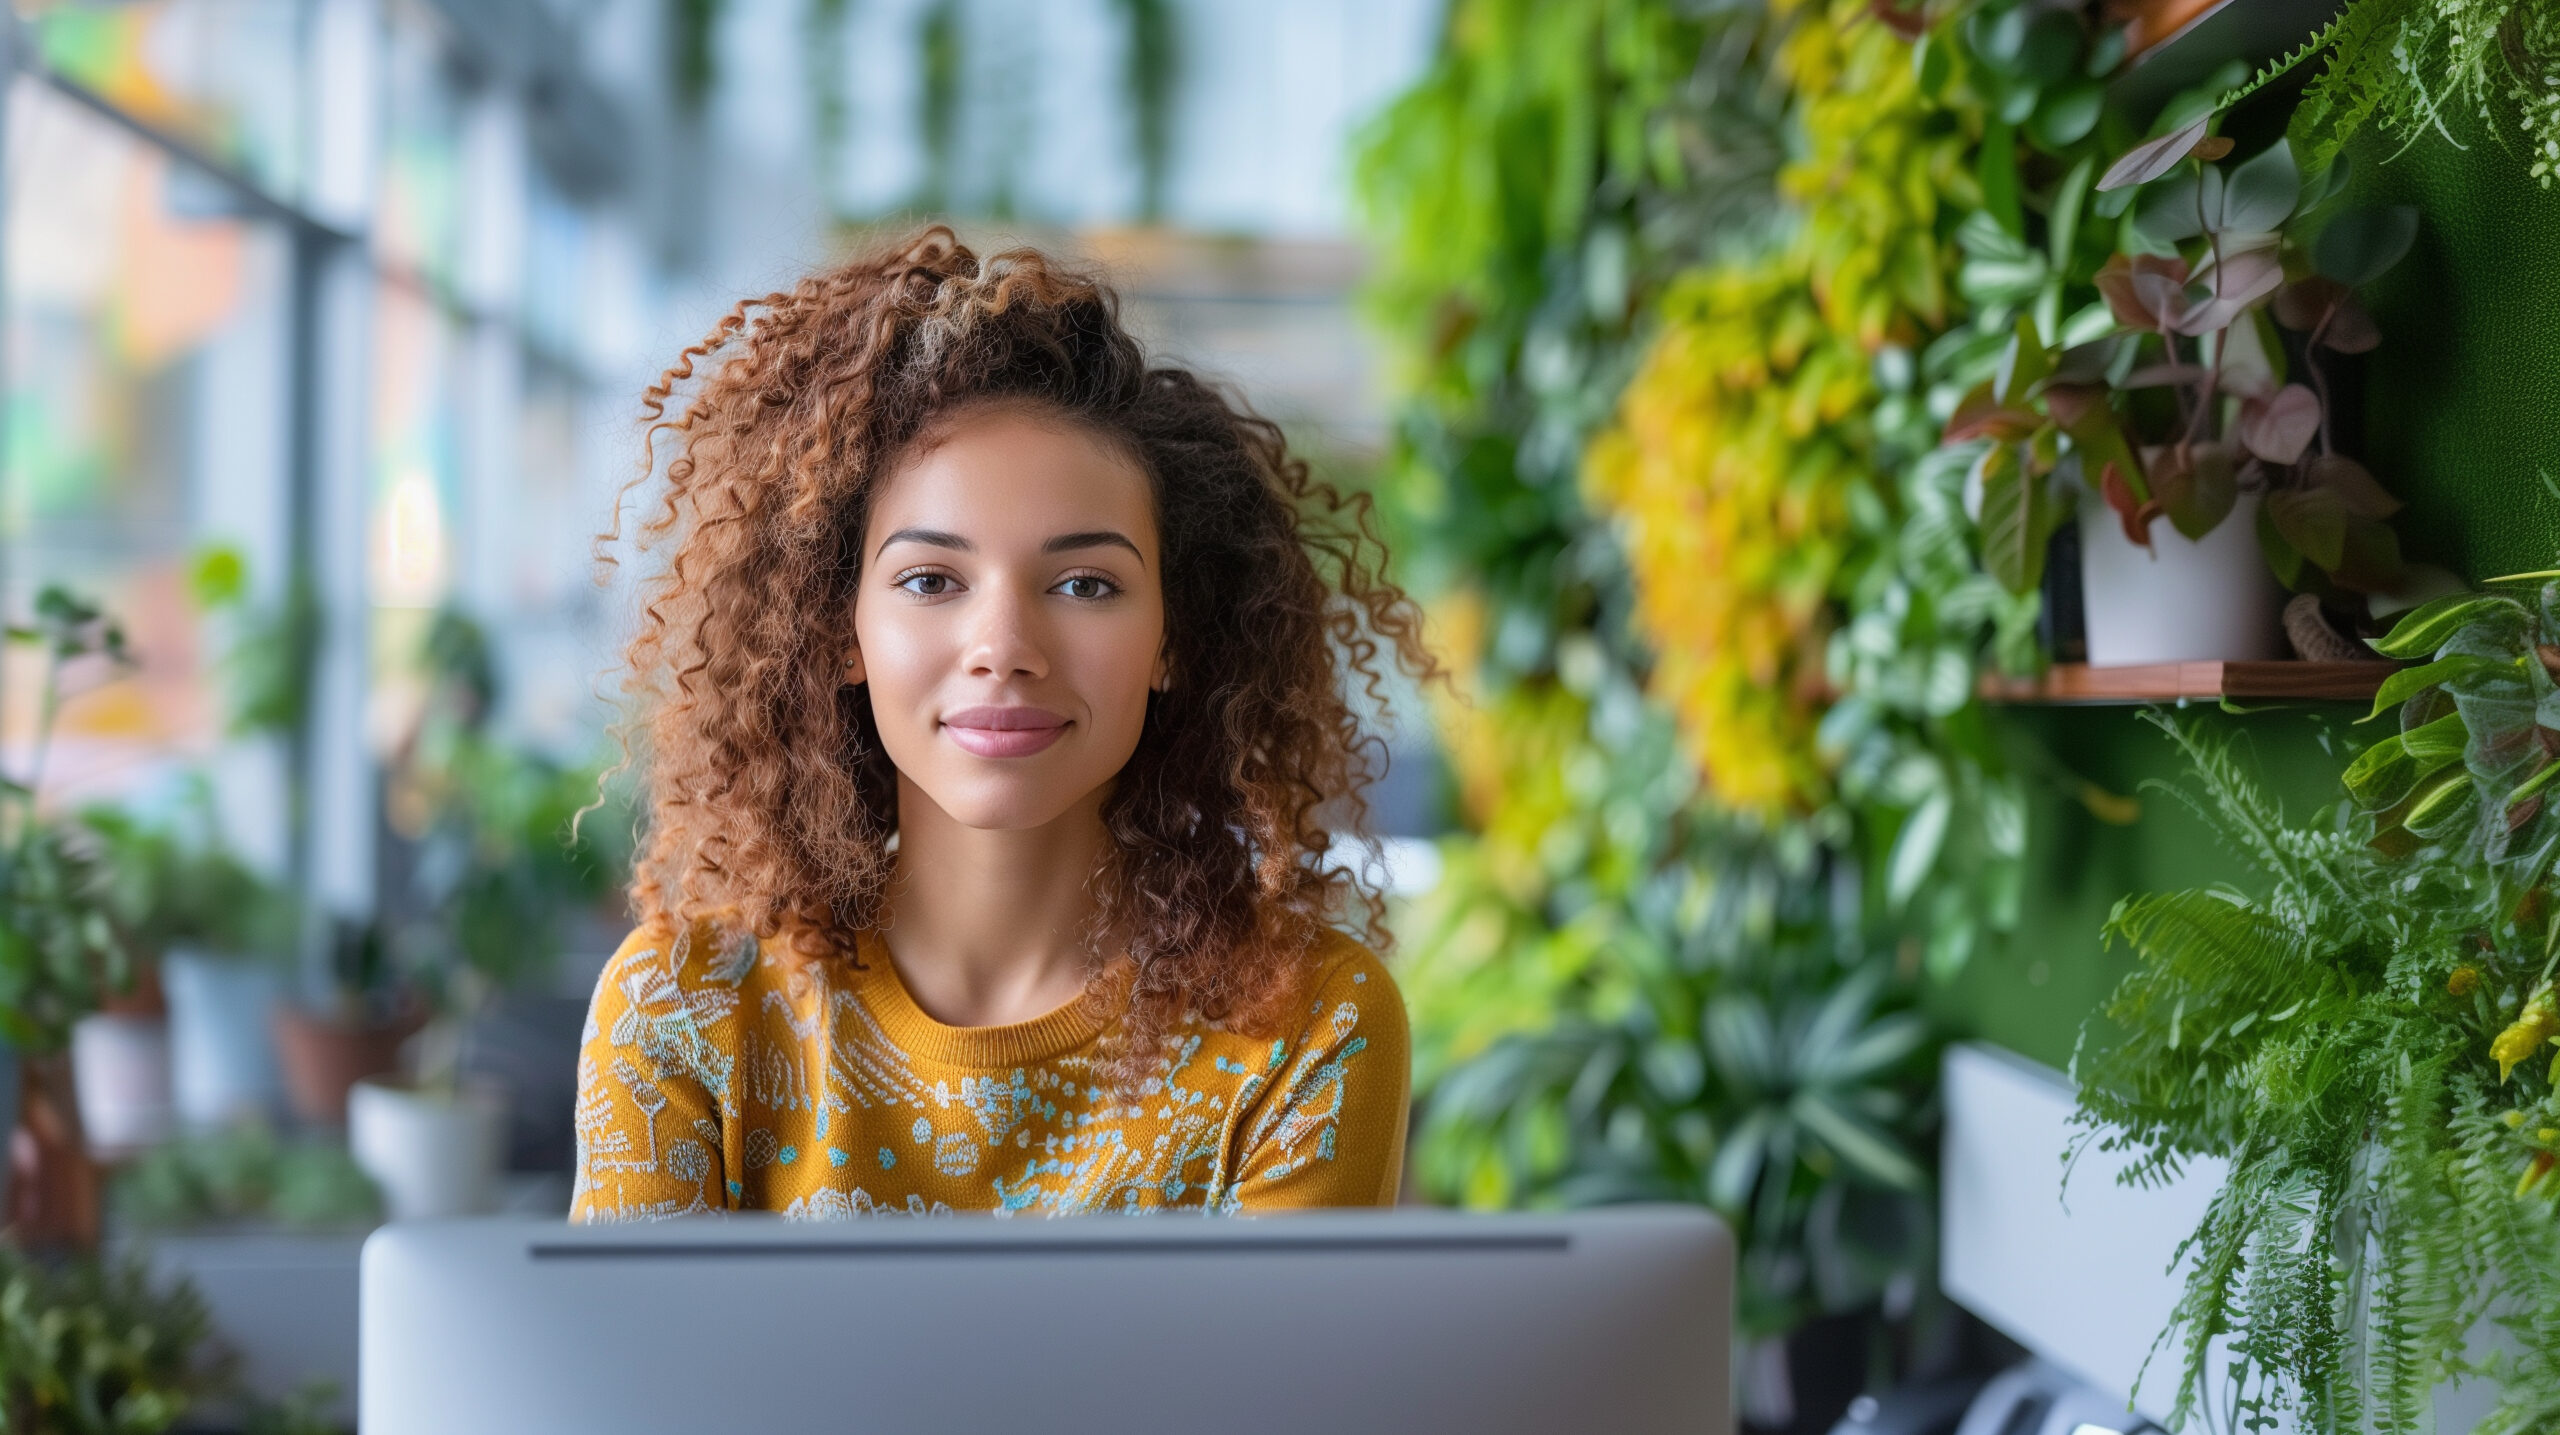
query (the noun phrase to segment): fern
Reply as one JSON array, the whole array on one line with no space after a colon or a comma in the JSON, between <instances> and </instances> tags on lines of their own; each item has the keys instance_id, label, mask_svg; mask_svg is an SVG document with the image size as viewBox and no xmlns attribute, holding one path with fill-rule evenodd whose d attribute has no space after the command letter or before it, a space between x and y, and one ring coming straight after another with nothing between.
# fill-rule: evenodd
<instances>
[{"instance_id":1,"label":"fern","mask_svg":"<svg viewBox=\"0 0 2560 1435\"><path fill-rule=\"evenodd\" d=\"M2133 1157L2126 1179L2150 1182L2203 1155L2227 1160L2230 1174L2179 1255L2185 1287L2152 1362L2177 1361L2174 1424L2192 1421L2207 1398L2233 1429L2262 1429L2290 1418L2309 1431L2387 1434L2432 1430L2432 1394L2444 1380L2479 1371L2498 1382L2503 1404L2487 1430L2548 1431L2560 1415L2560 1224L2548 1195L2560 1174L2520 1196L2518 1186L2560 1148L2560 1098L2536 1061L2502 1084L2488 1048L2539 986L2552 923L2541 902L2521 902L2515 868L2482 861L2478 833L2391 859L2367 844L2374 820L2345 807L2325 825L2291 821L2225 748L2164 717L2195 775L2179 795L2213 826L2257 880L2253 891L2192 891L2128 898L2106 931L2135 950L2138 965L2084 1032L2073 1068L2092 1141ZM2485 1364L2465 1344L2485 1320L2505 1325L2513 1348Z\"/></svg>"},{"instance_id":2,"label":"fern","mask_svg":"<svg viewBox=\"0 0 2560 1435\"><path fill-rule=\"evenodd\" d=\"M2432 132L2454 144L2447 117L2467 112L2502 144L2519 137L2533 177L2547 188L2560 170L2560 18L2547 0L2355 0L2343 15L2299 52L2277 63L2225 100L2232 103L2322 51L2330 61L2307 89L2288 130L2307 171L2323 169L2353 135L2371 125L2406 144Z\"/></svg>"}]
</instances>

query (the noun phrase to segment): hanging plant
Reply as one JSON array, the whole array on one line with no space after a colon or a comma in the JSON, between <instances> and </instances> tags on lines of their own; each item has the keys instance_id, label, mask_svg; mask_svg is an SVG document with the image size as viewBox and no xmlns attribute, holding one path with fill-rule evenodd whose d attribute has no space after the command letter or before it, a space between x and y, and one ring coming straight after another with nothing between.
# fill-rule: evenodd
<instances>
[{"instance_id":1,"label":"hanging plant","mask_svg":"<svg viewBox=\"0 0 2560 1435\"><path fill-rule=\"evenodd\" d=\"M2386 679L2365 722L2396 721L2346 769L2336 820L2310 828L2284 821L2225 754L2172 726L2204 783L2200 806L2266 887L2245 900L2225 891L2138 898L2120 905L2109 930L2133 944L2141 963L2083 1039L2082 1110L2108 1148L2140 1152L2136 1180L2200 1154L2230 1160L2232 1173L2197 1233L2176 1329L2189 1398L2214 1371L2207 1342L2226 1337L2239 1361L2242 1414L2300 1410L2312 1430L2421 1430L2440 1381L2466 1376L2495 1384L2502 1400L2487 1435L2549 1430L2560 1417L2560 1210L2560 986L2560 924L2552 898L2560 829L2546 796L2560 769L2560 582L2527 597L2465 592L2408 612L2374 648L2415 664ZM2506 1326L2512 1348L2476 1364L2471 1338L2483 1321Z\"/></svg>"}]
</instances>

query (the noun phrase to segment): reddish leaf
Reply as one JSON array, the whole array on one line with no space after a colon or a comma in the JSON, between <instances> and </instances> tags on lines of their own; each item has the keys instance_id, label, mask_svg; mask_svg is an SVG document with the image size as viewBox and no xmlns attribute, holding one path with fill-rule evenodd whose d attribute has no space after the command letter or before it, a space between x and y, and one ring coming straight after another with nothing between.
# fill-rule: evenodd
<instances>
[{"instance_id":1,"label":"reddish leaf","mask_svg":"<svg viewBox=\"0 0 2560 1435\"><path fill-rule=\"evenodd\" d=\"M2385 523L2351 514L2346 519L2340 562L2331 569L2331 577L2341 588L2366 593L2391 591L2406 580L2406 567L2395 532Z\"/></svg>"},{"instance_id":2,"label":"reddish leaf","mask_svg":"<svg viewBox=\"0 0 2560 1435\"><path fill-rule=\"evenodd\" d=\"M2299 332L2311 332L2326 319L2334 307L2349 297L2346 289L2335 281L2322 276L2314 275L2285 284L2278 292L2273 307L2274 317L2286 327Z\"/></svg>"},{"instance_id":3,"label":"reddish leaf","mask_svg":"<svg viewBox=\"0 0 2560 1435\"><path fill-rule=\"evenodd\" d=\"M2094 407L2104 402L2106 391L2104 385L2053 383L2048 385L2043 394L2047 413L2055 423L2067 431L2072 429L2088 416Z\"/></svg>"},{"instance_id":4,"label":"reddish leaf","mask_svg":"<svg viewBox=\"0 0 2560 1435\"><path fill-rule=\"evenodd\" d=\"M2030 411L2001 405L1996 399L1989 384L1983 384L1968 393L1951 416L1942 435L1942 443L1954 443L1987 437L2007 443L2023 438L2042 425L2042 417Z\"/></svg>"},{"instance_id":5,"label":"reddish leaf","mask_svg":"<svg viewBox=\"0 0 2560 1435\"><path fill-rule=\"evenodd\" d=\"M2351 296L2343 300L2321 334L2321 344L2340 353L2358 354L2372 351L2380 345L2381 335L2370 314Z\"/></svg>"},{"instance_id":6,"label":"reddish leaf","mask_svg":"<svg viewBox=\"0 0 2560 1435\"><path fill-rule=\"evenodd\" d=\"M2177 130L2139 145L2117 160L2107 171L2097 187L2101 192L2149 182L2169 173L2199 147L2212 117L2208 114Z\"/></svg>"},{"instance_id":7,"label":"reddish leaf","mask_svg":"<svg viewBox=\"0 0 2560 1435\"><path fill-rule=\"evenodd\" d=\"M2511 833L2521 828L2537 815L2544 801L2543 795L2538 793L2521 802L2510 805L2505 815L2506 830Z\"/></svg>"},{"instance_id":8,"label":"reddish leaf","mask_svg":"<svg viewBox=\"0 0 2560 1435\"><path fill-rule=\"evenodd\" d=\"M1917 41L1927 32L1927 18L1917 9L1906 9L1892 0L1869 0L1869 13L1905 41Z\"/></svg>"},{"instance_id":9,"label":"reddish leaf","mask_svg":"<svg viewBox=\"0 0 2560 1435\"><path fill-rule=\"evenodd\" d=\"M2248 399L2243 402L2239 438L2250 452L2270 463L2288 465L2296 461L2319 431L2322 413L2317 395L2303 384L2287 384L2266 399Z\"/></svg>"},{"instance_id":10,"label":"reddish leaf","mask_svg":"<svg viewBox=\"0 0 2560 1435\"><path fill-rule=\"evenodd\" d=\"M2184 293L2190 272L2186 260L2173 256L2126 256L2118 253L2096 273L2095 282L2115 318L2126 327L2145 332L2158 332L2186 307Z\"/></svg>"},{"instance_id":11,"label":"reddish leaf","mask_svg":"<svg viewBox=\"0 0 2560 1435\"><path fill-rule=\"evenodd\" d=\"M2274 293L2283 281L2282 263L2274 250L2255 249L2227 255L2198 277L2211 294L2207 301L2176 317L2172 326L2176 332L2191 335L2212 333L2228 327L2245 312Z\"/></svg>"},{"instance_id":12,"label":"reddish leaf","mask_svg":"<svg viewBox=\"0 0 2560 1435\"><path fill-rule=\"evenodd\" d=\"M2159 513L2158 504L2138 502L2117 463L2109 462L2102 469L2100 491L2103 500L2117 515L2127 540L2137 546L2148 548L2150 544L2149 525Z\"/></svg>"},{"instance_id":13,"label":"reddish leaf","mask_svg":"<svg viewBox=\"0 0 2560 1435\"><path fill-rule=\"evenodd\" d=\"M2312 459L2305 473L2310 482L2336 493L2346 512L2361 518L2383 520L2398 512L2405 505L2384 488L2371 473L2355 460L2336 454L2325 454Z\"/></svg>"},{"instance_id":14,"label":"reddish leaf","mask_svg":"<svg viewBox=\"0 0 2560 1435\"><path fill-rule=\"evenodd\" d=\"M2200 365L2162 363L2136 368L2127 375L2123 387L2128 390L2198 384L2207 378L2210 371Z\"/></svg>"}]
</instances>

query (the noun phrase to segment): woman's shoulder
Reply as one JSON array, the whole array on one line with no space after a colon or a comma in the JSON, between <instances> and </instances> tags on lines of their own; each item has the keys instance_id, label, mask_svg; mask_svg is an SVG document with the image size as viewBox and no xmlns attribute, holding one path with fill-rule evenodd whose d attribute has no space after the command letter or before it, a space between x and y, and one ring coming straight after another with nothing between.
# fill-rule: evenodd
<instances>
[{"instance_id":1,"label":"woman's shoulder","mask_svg":"<svg viewBox=\"0 0 2560 1435\"><path fill-rule=\"evenodd\" d=\"M644 923L627 936L599 974L595 995L595 1011L633 1011L661 1017L681 1015L707 1027L736 1007L739 997L775 960L753 936L725 932L708 922L684 926L662 922Z\"/></svg>"},{"instance_id":2,"label":"woman's shoulder","mask_svg":"<svg viewBox=\"0 0 2560 1435\"><path fill-rule=\"evenodd\" d=\"M1407 1018L1402 996L1386 964L1366 945L1345 934L1327 928L1309 949L1298 1026L1311 1038L1328 1032L1355 1033L1372 1045L1388 1042L1400 1051L1407 1045Z\"/></svg>"}]
</instances>

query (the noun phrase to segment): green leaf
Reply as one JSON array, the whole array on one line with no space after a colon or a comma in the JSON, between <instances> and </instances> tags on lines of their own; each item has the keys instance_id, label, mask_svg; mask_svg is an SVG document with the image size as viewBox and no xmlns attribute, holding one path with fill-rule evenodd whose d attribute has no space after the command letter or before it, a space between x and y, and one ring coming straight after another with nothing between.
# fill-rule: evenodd
<instances>
[{"instance_id":1,"label":"green leaf","mask_svg":"<svg viewBox=\"0 0 2560 1435\"><path fill-rule=\"evenodd\" d=\"M2468 724L2460 713L2454 712L2402 734L2400 740L2405 750L2414 761L2430 767L2439 761L2458 759L2463 754L2469 739Z\"/></svg>"},{"instance_id":2,"label":"green leaf","mask_svg":"<svg viewBox=\"0 0 2560 1435\"><path fill-rule=\"evenodd\" d=\"M2322 231L2312 246L2314 263L2320 273L2352 288L2370 282L2395 265L2409 251L2417 231L2419 216L2415 207L2403 205L2384 209L2350 211L2335 218Z\"/></svg>"},{"instance_id":3,"label":"green leaf","mask_svg":"<svg viewBox=\"0 0 2560 1435\"><path fill-rule=\"evenodd\" d=\"M2001 404L2011 406L2023 404L2036 386L2054 372L2055 360L2027 316L2021 314L2014 322L2011 338L2003 350L1993 380L1993 389Z\"/></svg>"},{"instance_id":4,"label":"green leaf","mask_svg":"<svg viewBox=\"0 0 2560 1435\"><path fill-rule=\"evenodd\" d=\"M2267 495L2263 504L2280 534L2313 563L2324 569L2335 569L2344 558L2347 514L2341 499L2332 491L2325 488L2278 490Z\"/></svg>"},{"instance_id":5,"label":"green leaf","mask_svg":"<svg viewBox=\"0 0 2560 1435\"><path fill-rule=\"evenodd\" d=\"M2050 499L2044 477L2030 473L2020 462L2015 447L1999 443L1986 451L1979 467L1982 501L1980 526L1985 569L2010 592L2022 595L2036 591L2041 585L2046 550L2057 521L2056 506Z\"/></svg>"},{"instance_id":6,"label":"green leaf","mask_svg":"<svg viewBox=\"0 0 2560 1435\"><path fill-rule=\"evenodd\" d=\"M1710 1166L1707 1179L1707 1195L1710 1205L1730 1215L1745 1209L1760 1176L1772 1130L1779 1118L1773 1110L1763 1108L1752 1111L1726 1138Z\"/></svg>"},{"instance_id":7,"label":"green leaf","mask_svg":"<svg viewBox=\"0 0 2560 1435\"><path fill-rule=\"evenodd\" d=\"M2263 234L2276 232L2292 214L2302 195L2302 179L2288 142L2282 138L2230 173L2214 227L2218 233Z\"/></svg>"},{"instance_id":8,"label":"green leaf","mask_svg":"<svg viewBox=\"0 0 2560 1435\"><path fill-rule=\"evenodd\" d=\"M2401 824L2414 834L2429 840L2438 840L2457 833L2475 820L2478 806L2477 788L2465 771L2453 769L2440 774L2416 796Z\"/></svg>"},{"instance_id":9,"label":"green leaf","mask_svg":"<svg viewBox=\"0 0 2560 1435\"><path fill-rule=\"evenodd\" d=\"M2523 605L2502 596L2465 593L2435 599L2407 613L2383 638L2371 640L2368 645L2383 656L2404 659L2433 655L2462 628L2494 613L2523 614Z\"/></svg>"},{"instance_id":10,"label":"green leaf","mask_svg":"<svg viewBox=\"0 0 2560 1435\"><path fill-rule=\"evenodd\" d=\"M2104 112L2105 88L2093 82L2081 82L2060 87L2045 94L2029 124L2037 143L2049 150L2066 150L2092 132ZM2094 172L2094 155L2083 158Z\"/></svg>"},{"instance_id":11,"label":"green leaf","mask_svg":"<svg viewBox=\"0 0 2560 1435\"><path fill-rule=\"evenodd\" d=\"M1946 833L1953 806L1951 794L1943 790L1932 794L1915 809L1897 833L1888 863L1887 902L1896 911L1904 907L1933 870Z\"/></svg>"},{"instance_id":12,"label":"green leaf","mask_svg":"<svg viewBox=\"0 0 2560 1435\"><path fill-rule=\"evenodd\" d=\"M2400 670L2388 676L2378 690L2372 710L2361 722L2374 721L2421 691L2470 673L2509 666L2505 661L2472 655L2455 655L2419 666Z\"/></svg>"},{"instance_id":13,"label":"green leaf","mask_svg":"<svg viewBox=\"0 0 2560 1435\"><path fill-rule=\"evenodd\" d=\"M1837 1103L1826 1092L1802 1091L1789 1103L1789 1112L1808 1132L1841 1157L1846 1164L1875 1181L1898 1190L1919 1191L1926 1183L1920 1167L1885 1133Z\"/></svg>"},{"instance_id":14,"label":"green leaf","mask_svg":"<svg viewBox=\"0 0 2560 1435\"><path fill-rule=\"evenodd\" d=\"M2143 188L2134 202L2133 225L2142 236L2163 245L2174 245L2204 234L2222 208L2223 182L2219 171L2207 165L2196 174L2181 175Z\"/></svg>"},{"instance_id":15,"label":"green leaf","mask_svg":"<svg viewBox=\"0 0 2560 1435\"><path fill-rule=\"evenodd\" d=\"M1977 162L1977 175L1982 194L1982 209L1995 217L2011 234L2024 235L2024 226L2020 195L2021 184L2017 160L2015 126L2005 122L1996 122L1987 127Z\"/></svg>"},{"instance_id":16,"label":"green leaf","mask_svg":"<svg viewBox=\"0 0 2560 1435\"><path fill-rule=\"evenodd\" d=\"M2093 184L2096 159L2095 155L2084 155L2066 175L2056 192L2048 217L2049 258L2056 271L2068 271L2078 235L2079 218Z\"/></svg>"},{"instance_id":17,"label":"green leaf","mask_svg":"<svg viewBox=\"0 0 2560 1435\"><path fill-rule=\"evenodd\" d=\"M2469 739L2469 731L2459 713L2453 713L2407 732L2383 739L2361 753L2349 766L2341 779L2351 798L2364 810L2378 812L2400 805L2424 780L2461 760Z\"/></svg>"}]
</instances>

